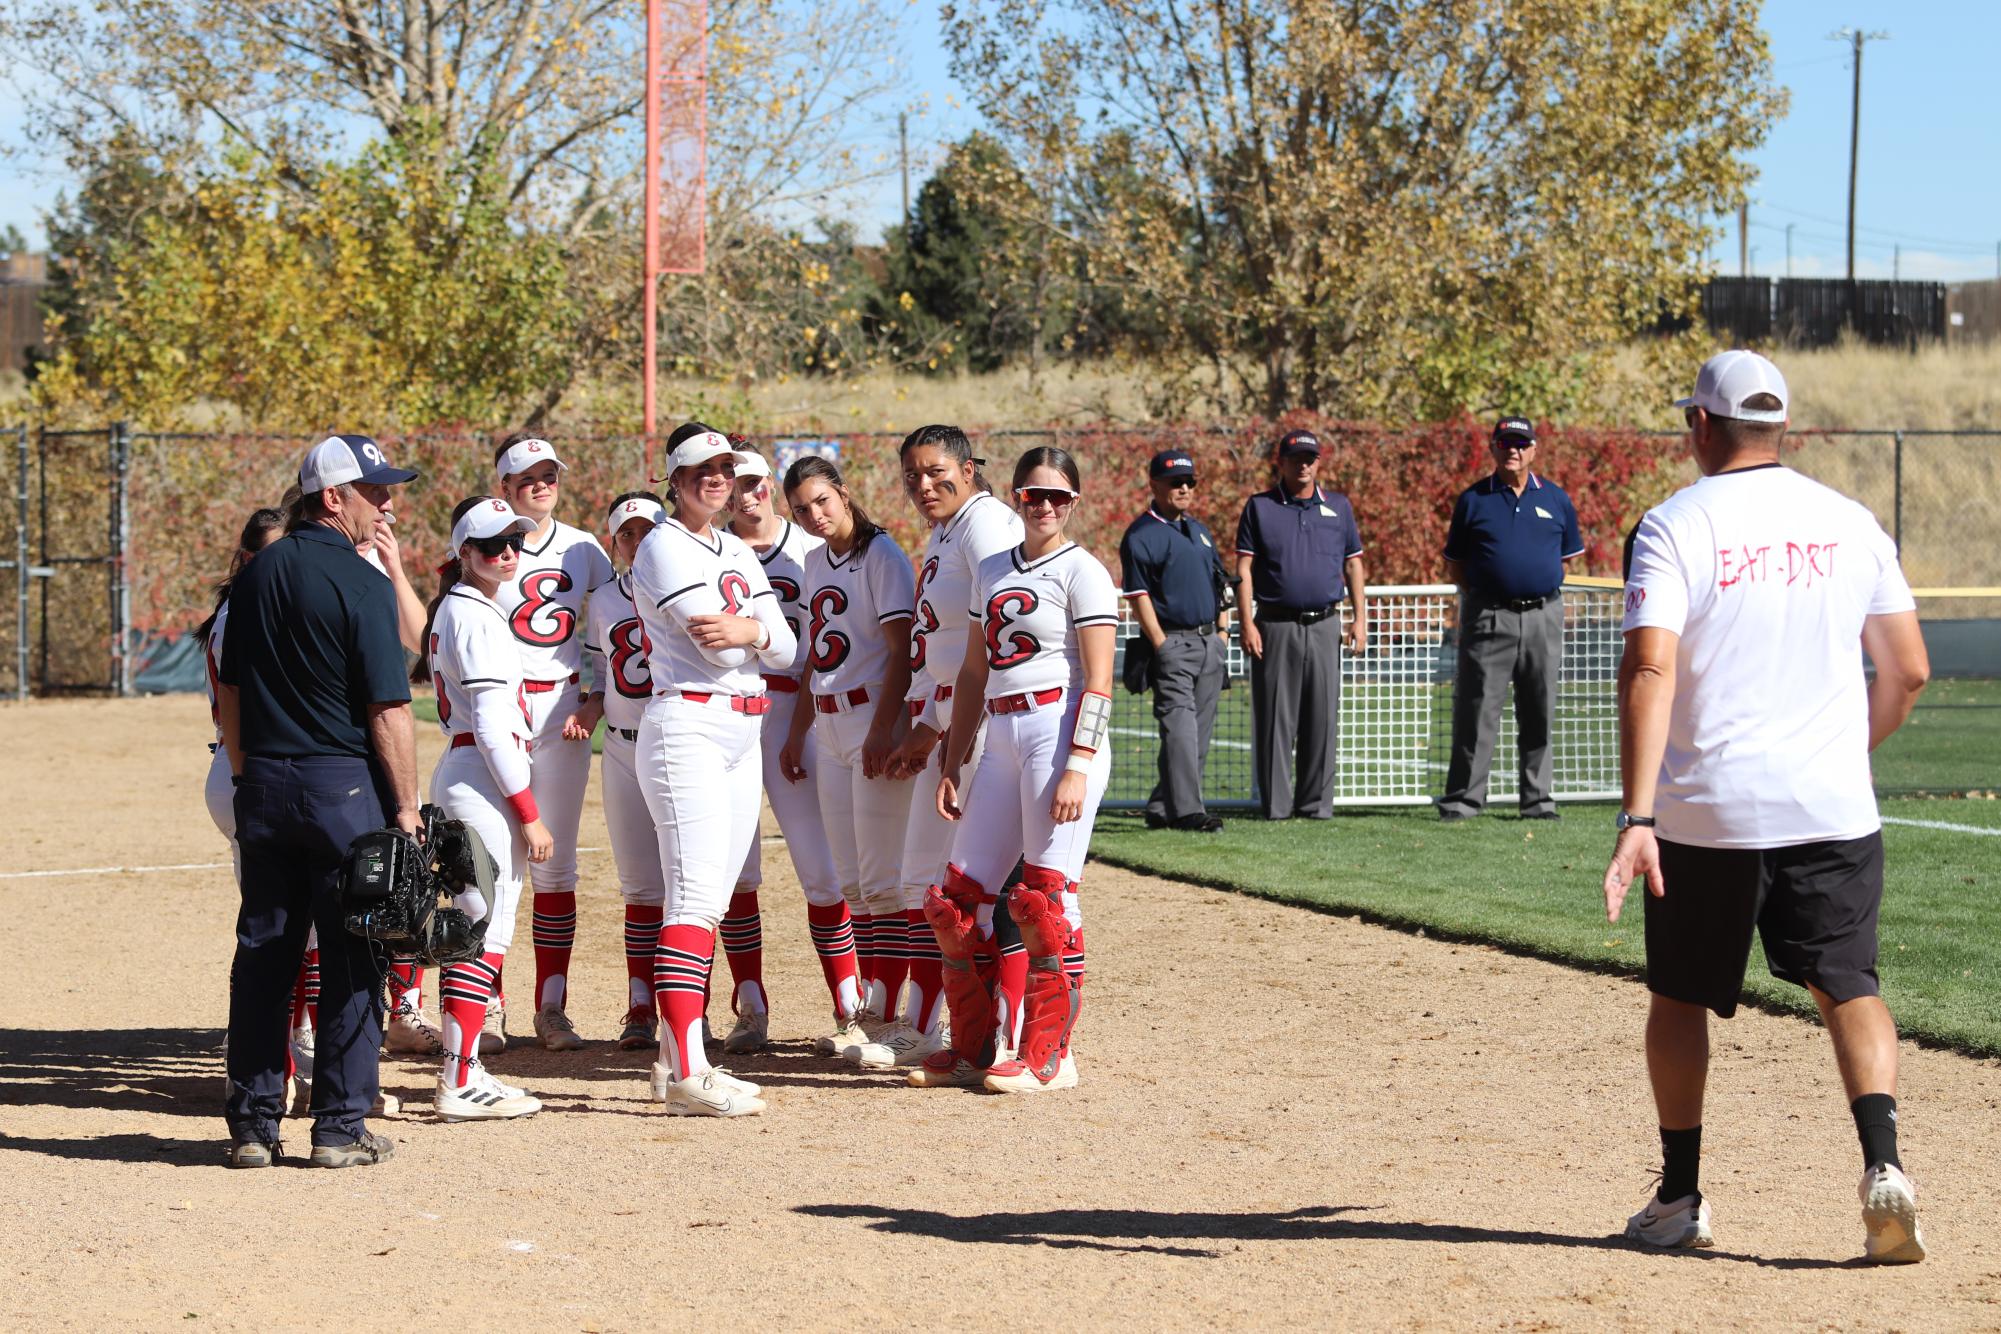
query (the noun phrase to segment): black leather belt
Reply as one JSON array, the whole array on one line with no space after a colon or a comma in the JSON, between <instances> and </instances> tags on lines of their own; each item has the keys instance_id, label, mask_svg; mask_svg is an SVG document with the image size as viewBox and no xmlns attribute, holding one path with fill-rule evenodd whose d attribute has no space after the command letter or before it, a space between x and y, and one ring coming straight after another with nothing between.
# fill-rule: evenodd
<instances>
[{"instance_id":1,"label":"black leather belt","mask_svg":"<svg viewBox=\"0 0 2001 1334\"><path fill-rule=\"evenodd\" d=\"M614 727L607 727L607 731L615 734L628 741L636 742L637 730Z\"/></svg>"},{"instance_id":2,"label":"black leather belt","mask_svg":"<svg viewBox=\"0 0 2001 1334\"><path fill-rule=\"evenodd\" d=\"M1213 621L1192 626L1163 626L1163 631L1168 634L1183 633L1191 633L1203 635L1212 635L1216 633L1217 627L1216 622Z\"/></svg>"},{"instance_id":3,"label":"black leather belt","mask_svg":"<svg viewBox=\"0 0 2001 1334\"><path fill-rule=\"evenodd\" d=\"M1314 624L1337 613L1338 604L1316 609L1299 609L1259 606L1255 618L1261 621L1292 622L1303 624Z\"/></svg>"},{"instance_id":4,"label":"black leather belt","mask_svg":"<svg viewBox=\"0 0 2001 1334\"><path fill-rule=\"evenodd\" d=\"M1519 613L1539 609L1558 595L1557 592L1530 598L1504 599L1490 599L1495 606Z\"/></svg>"}]
</instances>

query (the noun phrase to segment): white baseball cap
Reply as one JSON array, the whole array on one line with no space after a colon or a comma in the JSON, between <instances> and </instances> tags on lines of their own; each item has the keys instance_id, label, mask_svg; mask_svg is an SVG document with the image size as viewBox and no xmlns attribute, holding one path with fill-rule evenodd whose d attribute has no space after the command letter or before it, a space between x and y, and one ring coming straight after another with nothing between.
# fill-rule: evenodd
<instances>
[{"instance_id":1,"label":"white baseball cap","mask_svg":"<svg viewBox=\"0 0 2001 1334\"><path fill-rule=\"evenodd\" d=\"M636 518L644 518L656 525L664 519L666 514L664 507L658 502L642 497L633 497L614 504L608 512L606 528L607 533L615 536L627 523Z\"/></svg>"},{"instance_id":2,"label":"white baseball cap","mask_svg":"<svg viewBox=\"0 0 2001 1334\"><path fill-rule=\"evenodd\" d=\"M310 448L298 469L301 494L312 494L336 486L358 482L382 485L397 485L414 480L419 475L416 471L391 467L380 446L372 438L363 435L349 434L331 436Z\"/></svg>"},{"instance_id":3,"label":"white baseball cap","mask_svg":"<svg viewBox=\"0 0 2001 1334\"><path fill-rule=\"evenodd\" d=\"M1704 363L1699 373L1694 394L1674 402L1677 408L1699 407L1713 416L1753 422L1784 423L1788 418L1789 396L1783 376L1775 365L1761 354L1737 348L1718 354ZM1759 394L1773 394L1780 402L1776 409L1753 409L1742 406L1746 400Z\"/></svg>"},{"instance_id":4,"label":"white baseball cap","mask_svg":"<svg viewBox=\"0 0 2001 1334\"><path fill-rule=\"evenodd\" d=\"M537 464L547 461L555 462L560 470L566 470L567 466L548 441L539 439L527 439L516 442L501 454L495 465L496 474L501 478L525 472Z\"/></svg>"},{"instance_id":5,"label":"white baseball cap","mask_svg":"<svg viewBox=\"0 0 2001 1334\"><path fill-rule=\"evenodd\" d=\"M469 540L493 538L510 533L530 533L536 527L533 521L516 513L506 501L492 498L471 507L455 523L451 537L450 549L454 554Z\"/></svg>"}]
</instances>

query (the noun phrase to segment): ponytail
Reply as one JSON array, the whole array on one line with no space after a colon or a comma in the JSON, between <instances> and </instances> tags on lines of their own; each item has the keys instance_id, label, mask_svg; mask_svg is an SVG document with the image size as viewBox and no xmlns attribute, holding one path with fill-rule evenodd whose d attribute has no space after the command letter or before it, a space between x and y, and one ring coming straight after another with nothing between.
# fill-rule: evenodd
<instances>
[{"instance_id":1,"label":"ponytail","mask_svg":"<svg viewBox=\"0 0 2001 1334\"><path fill-rule=\"evenodd\" d=\"M427 604L425 622L420 637L417 658L410 671L409 678L413 683L422 684L431 681L429 644L437 612L444 598L463 577L462 561L458 552L454 551L436 568L439 579L437 591ZM466 497L453 508L449 523L454 529L459 519L477 505L494 498L487 496Z\"/></svg>"}]
</instances>

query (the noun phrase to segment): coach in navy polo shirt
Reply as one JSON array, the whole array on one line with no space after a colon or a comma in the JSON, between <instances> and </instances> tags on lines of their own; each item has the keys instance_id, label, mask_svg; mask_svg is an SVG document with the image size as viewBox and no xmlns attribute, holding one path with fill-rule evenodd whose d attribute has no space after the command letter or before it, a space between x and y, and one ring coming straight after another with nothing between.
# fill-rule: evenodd
<instances>
[{"instance_id":1,"label":"coach in navy polo shirt","mask_svg":"<svg viewBox=\"0 0 2001 1334\"><path fill-rule=\"evenodd\" d=\"M1266 819L1330 818L1338 738L1341 636L1338 604L1345 594L1354 600L1347 645L1359 654L1367 645L1367 602L1361 542L1348 498L1318 486L1320 443L1310 431L1294 431L1281 438L1274 457L1278 485L1246 500L1236 539L1239 618L1245 652L1250 655L1254 722L1254 765L1260 810ZM1254 602L1255 616L1242 614Z\"/></svg>"},{"instance_id":2,"label":"coach in navy polo shirt","mask_svg":"<svg viewBox=\"0 0 2001 1334\"><path fill-rule=\"evenodd\" d=\"M227 1107L232 1167L268 1167L275 1159L286 1081L289 999L310 926L318 926L321 990L312 1097L312 1164L341 1167L377 1163L391 1154L391 1142L364 1126L379 1089L381 959L346 930L337 900L338 869L355 836L391 823L413 834L419 826L413 726L394 587L355 550L371 540L391 502L391 489L417 475L391 466L374 440L351 434L327 438L308 453L299 471L301 526L266 548L233 582L217 692L221 728L234 776L241 900L230 986Z\"/></svg>"},{"instance_id":3,"label":"coach in navy polo shirt","mask_svg":"<svg viewBox=\"0 0 2001 1334\"><path fill-rule=\"evenodd\" d=\"M1555 819L1550 734L1562 655L1563 615L1561 592L1565 565L1584 551L1574 506L1563 490L1533 472L1537 443L1531 422L1510 416L1496 423L1491 442L1495 473L1463 492L1456 503L1444 551L1448 574L1461 589L1452 753L1445 791L1439 802L1440 818L1452 822L1478 813L1484 805L1505 692L1513 683L1518 737L1519 808L1524 819Z\"/></svg>"},{"instance_id":4,"label":"coach in navy polo shirt","mask_svg":"<svg viewBox=\"0 0 2001 1334\"><path fill-rule=\"evenodd\" d=\"M1211 531L1189 514L1197 484L1195 464L1187 450L1157 452L1148 466L1153 502L1127 527L1120 548L1123 587L1152 655L1147 676L1160 735L1158 778L1146 808L1147 825L1200 832L1219 832L1223 822L1205 811L1201 777L1211 741L1218 701L1226 681L1226 648L1218 633L1225 574Z\"/></svg>"}]
</instances>

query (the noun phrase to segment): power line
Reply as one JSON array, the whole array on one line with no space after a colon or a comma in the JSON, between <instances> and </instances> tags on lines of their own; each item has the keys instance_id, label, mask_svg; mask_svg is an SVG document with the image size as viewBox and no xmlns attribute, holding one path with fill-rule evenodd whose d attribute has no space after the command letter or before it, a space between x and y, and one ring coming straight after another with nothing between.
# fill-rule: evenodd
<instances>
[{"instance_id":1,"label":"power line","mask_svg":"<svg viewBox=\"0 0 2001 1334\"><path fill-rule=\"evenodd\" d=\"M1975 252L1985 254L1991 248L1988 243L1933 237L1899 230L1857 225L1857 231L1891 239ZM1768 203L1761 200L1758 207L1776 211L1809 221L1839 227L1844 224L1839 220L1782 205Z\"/></svg>"}]
</instances>

